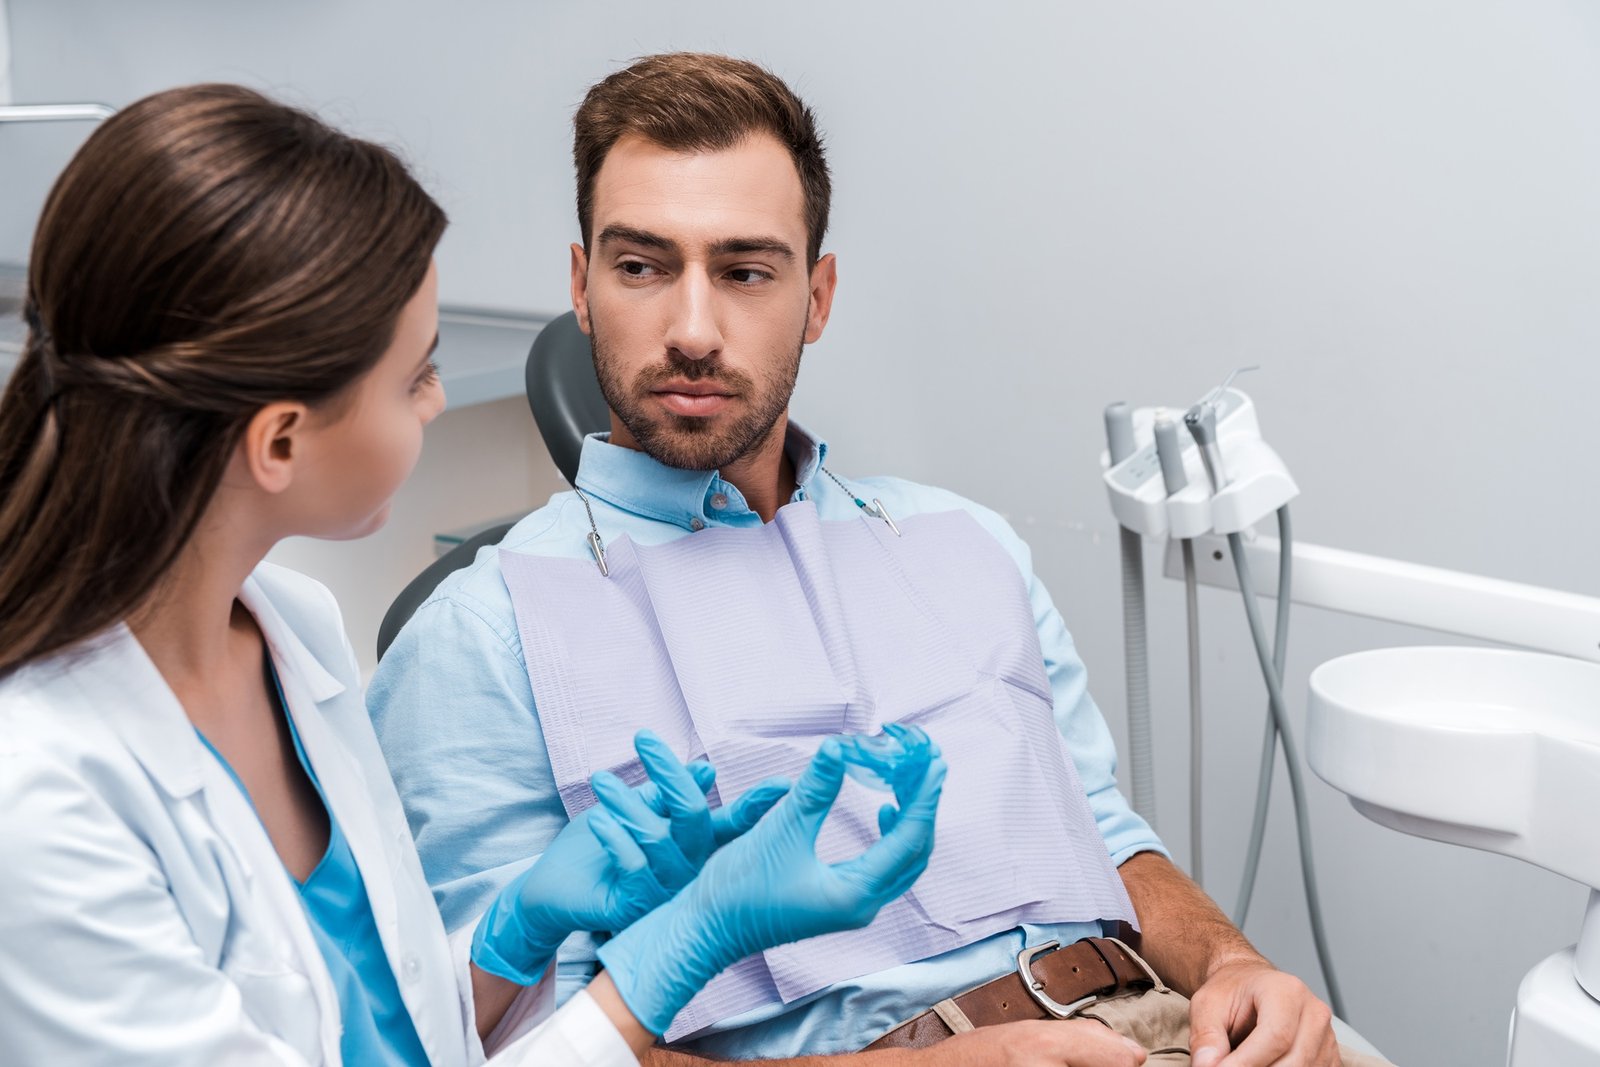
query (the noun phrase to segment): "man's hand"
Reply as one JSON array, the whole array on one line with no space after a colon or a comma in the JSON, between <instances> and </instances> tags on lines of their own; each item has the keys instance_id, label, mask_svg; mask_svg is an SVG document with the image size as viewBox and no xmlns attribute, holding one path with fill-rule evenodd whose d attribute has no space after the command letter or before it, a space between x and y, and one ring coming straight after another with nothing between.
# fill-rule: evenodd
<instances>
[{"instance_id":1,"label":"man's hand","mask_svg":"<svg viewBox=\"0 0 1600 1067\"><path fill-rule=\"evenodd\" d=\"M1296 977L1276 969L1259 956L1228 962L1214 968L1191 998L1191 1055L1193 1067L1340 1067L1340 1054L1331 1026L1331 1010Z\"/></svg>"},{"instance_id":2,"label":"man's hand","mask_svg":"<svg viewBox=\"0 0 1600 1067\"><path fill-rule=\"evenodd\" d=\"M806 1057L790 1060L764 1060L751 1063L748 1067L830 1067L847 1064L863 1067L1141 1067L1149 1056L1141 1046L1099 1022L1086 1019L1062 1021L1030 1020L990 1026L955 1036L928 1048L872 1051L840 1056ZM694 1067L711 1062L678 1052L653 1049L639 1058L646 1067Z\"/></svg>"},{"instance_id":3,"label":"man's hand","mask_svg":"<svg viewBox=\"0 0 1600 1067\"><path fill-rule=\"evenodd\" d=\"M1084 1019L1063 1021L1045 1020L1021 1021L985 1027L952 1037L930 1048L907 1054L907 1067L1019 1067L1139 1067L1147 1061L1146 1050L1097 1021Z\"/></svg>"},{"instance_id":4,"label":"man's hand","mask_svg":"<svg viewBox=\"0 0 1600 1067\"><path fill-rule=\"evenodd\" d=\"M1145 852L1124 861L1119 870L1141 924L1145 958L1169 985L1191 998L1191 1050L1193 1067L1339 1067L1339 1054L1330 1023L1331 1013L1298 978L1277 970L1257 952L1199 887L1161 855Z\"/></svg>"}]
</instances>

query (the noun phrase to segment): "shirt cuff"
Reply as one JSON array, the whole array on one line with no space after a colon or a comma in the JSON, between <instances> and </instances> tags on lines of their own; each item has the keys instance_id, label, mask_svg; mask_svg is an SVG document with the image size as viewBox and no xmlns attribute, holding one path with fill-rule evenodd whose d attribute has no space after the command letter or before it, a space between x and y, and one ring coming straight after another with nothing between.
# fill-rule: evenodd
<instances>
[{"instance_id":1,"label":"shirt cuff","mask_svg":"<svg viewBox=\"0 0 1600 1067\"><path fill-rule=\"evenodd\" d=\"M501 1052L496 1062L541 1067L558 1064L574 1067L639 1067L639 1062L618 1030L587 992L580 992L546 1021Z\"/></svg>"}]
</instances>

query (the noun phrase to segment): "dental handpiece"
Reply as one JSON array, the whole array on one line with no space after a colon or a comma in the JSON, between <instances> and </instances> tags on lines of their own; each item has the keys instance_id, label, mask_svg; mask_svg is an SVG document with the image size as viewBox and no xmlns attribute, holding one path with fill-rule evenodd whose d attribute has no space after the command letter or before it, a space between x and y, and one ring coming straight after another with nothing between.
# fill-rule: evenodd
<instances>
[{"instance_id":1,"label":"dental handpiece","mask_svg":"<svg viewBox=\"0 0 1600 1067\"><path fill-rule=\"evenodd\" d=\"M1191 407L1184 417L1184 422L1199 446L1201 458L1214 492L1220 492L1228 482L1216 436L1216 413L1214 404L1203 402Z\"/></svg>"}]
</instances>

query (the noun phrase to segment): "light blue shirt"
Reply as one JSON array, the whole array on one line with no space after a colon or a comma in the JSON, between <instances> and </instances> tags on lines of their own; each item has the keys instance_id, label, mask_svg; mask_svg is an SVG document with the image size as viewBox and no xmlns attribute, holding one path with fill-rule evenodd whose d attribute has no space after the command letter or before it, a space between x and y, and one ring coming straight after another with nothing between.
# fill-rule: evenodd
<instances>
[{"instance_id":1,"label":"light blue shirt","mask_svg":"<svg viewBox=\"0 0 1600 1067\"><path fill-rule=\"evenodd\" d=\"M447 926L453 930L483 912L496 892L545 848L567 822L542 736L511 599L499 566L498 547L483 548L470 566L448 576L397 637L380 664L368 693L369 708ZM1054 938L1066 943L1103 932L1096 923L1011 930L937 957L856 978L789 1005L774 1002L723 1022L689 1043L695 1050L717 1057L774 1058L853 1051L936 1002L1013 969L1018 950ZM1167 851L1117 789L1114 741L1087 688L1086 672L1060 614L1032 570L1030 550L999 515L949 492L896 478L843 479L857 497L881 500L893 518L965 509L1014 557L1027 585L1054 698L1055 713L1108 851L1117 865L1141 851ZM596 526L607 542L624 533L641 545L665 543L709 526L754 527L762 523L737 488L713 472L678 470L593 434L584 444L576 483L590 498ZM499 546L520 553L588 559L589 518L577 494L562 493L515 525ZM827 446L791 422L787 446L799 482L794 499L810 499L824 521L866 521L853 498L822 471ZM595 974L595 943L585 934L569 939L560 953L560 1000L570 996Z\"/></svg>"}]
</instances>

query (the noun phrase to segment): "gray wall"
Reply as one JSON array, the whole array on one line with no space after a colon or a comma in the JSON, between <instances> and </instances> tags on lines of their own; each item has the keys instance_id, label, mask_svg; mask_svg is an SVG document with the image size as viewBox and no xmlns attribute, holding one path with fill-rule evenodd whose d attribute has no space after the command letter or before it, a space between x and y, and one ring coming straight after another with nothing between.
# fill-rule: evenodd
<instances>
[{"instance_id":1,"label":"gray wall","mask_svg":"<svg viewBox=\"0 0 1600 1067\"><path fill-rule=\"evenodd\" d=\"M446 300L538 310L563 309L572 221L567 122L586 84L634 55L674 47L718 49L760 59L790 79L823 116L838 188L830 247L840 256L841 290L827 337L810 350L796 411L831 440L842 471L887 470L959 489L1006 512L1026 536L1076 635L1114 728L1123 729L1115 534L1097 477L1100 408L1110 399L1186 403L1235 365L1264 365L1248 382L1267 433L1302 484L1297 531L1306 540L1596 594L1594 500L1600 285L1600 17L1590 5L1556 2L973 4L818 2L798 5L281 0L277 4L12 0L16 100L97 99L120 105L152 89L208 77L257 83L405 147L456 220L440 256ZM1401 1064L1500 1064L1517 979L1535 960L1575 938L1583 895L1573 884L1511 861L1406 838L1368 823L1314 777L1311 790L1328 917L1355 1025ZM1224 906L1232 905L1264 703L1238 605L1222 592L1205 593L1209 868ZM1186 739L1180 589L1164 580L1154 587L1161 821L1185 858ZM1278 811L1249 934L1275 960L1317 984L1286 810ZM1287 688L1300 705L1309 669L1336 653L1434 636L1304 611L1297 617ZM45 152L0 132L0 259L22 246Z\"/></svg>"}]
</instances>

